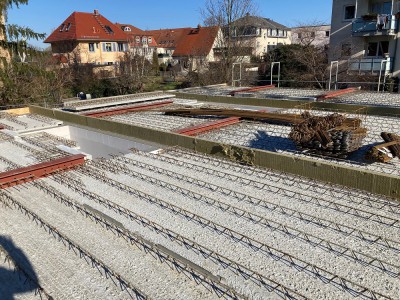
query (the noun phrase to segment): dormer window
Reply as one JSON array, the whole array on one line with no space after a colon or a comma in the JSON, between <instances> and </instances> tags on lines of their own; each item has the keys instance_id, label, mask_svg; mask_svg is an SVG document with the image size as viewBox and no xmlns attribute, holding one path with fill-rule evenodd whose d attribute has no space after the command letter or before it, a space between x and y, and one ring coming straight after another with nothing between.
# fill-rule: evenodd
<instances>
[{"instance_id":1,"label":"dormer window","mask_svg":"<svg viewBox=\"0 0 400 300\"><path fill-rule=\"evenodd\" d=\"M131 32L131 28L130 27L126 27L125 26L124 31L129 32Z\"/></svg>"},{"instance_id":2,"label":"dormer window","mask_svg":"<svg viewBox=\"0 0 400 300\"><path fill-rule=\"evenodd\" d=\"M70 27L71 27L71 23L68 23L66 28L65 31L69 31Z\"/></svg>"},{"instance_id":3,"label":"dormer window","mask_svg":"<svg viewBox=\"0 0 400 300\"><path fill-rule=\"evenodd\" d=\"M152 43L152 37L148 37L148 42L149 44Z\"/></svg>"},{"instance_id":4,"label":"dormer window","mask_svg":"<svg viewBox=\"0 0 400 300\"><path fill-rule=\"evenodd\" d=\"M145 44L147 43L147 38L146 37L142 37L142 43Z\"/></svg>"},{"instance_id":5,"label":"dormer window","mask_svg":"<svg viewBox=\"0 0 400 300\"><path fill-rule=\"evenodd\" d=\"M136 36L135 40L138 45L140 42L140 37L138 36Z\"/></svg>"},{"instance_id":6,"label":"dormer window","mask_svg":"<svg viewBox=\"0 0 400 300\"><path fill-rule=\"evenodd\" d=\"M106 25L104 27L107 31L110 35L111 34L114 33L110 26Z\"/></svg>"},{"instance_id":7,"label":"dormer window","mask_svg":"<svg viewBox=\"0 0 400 300\"><path fill-rule=\"evenodd\" d=\"M59 31L62 32L64 30L65 26L65 24L62 24Z\"/></svg>"}]
</instances>

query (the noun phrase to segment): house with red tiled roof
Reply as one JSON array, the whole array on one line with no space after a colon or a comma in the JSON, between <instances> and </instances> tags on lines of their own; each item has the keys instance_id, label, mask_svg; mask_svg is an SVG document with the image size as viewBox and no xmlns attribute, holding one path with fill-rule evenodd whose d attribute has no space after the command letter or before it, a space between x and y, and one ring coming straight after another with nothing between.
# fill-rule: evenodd
<instances>
[{"instance_id":1,"label":"house with red tiled roof","mask_svg":"<svg viewBox=\"0 0 400 300\"><path fill-rule=\"evenodd\" d=\"M158 50L157 50L159 57L168 58L170 62L181 64L185 68L190 67L195 70L199 65L199 63L205 64L207 62L215 61L214 50L218 45L222 38L222 32L220 28L216 26L212 27L201 27L200 25L196 28L182 28L166 29L146 31L147 33L152 35L156 39L158 46Z\"/></svg>"},{"instance_id":2,"label":"house with red tiled roof","mask_svg":"<svg viewBox=\"0 0 400 300\"><path fill-rule=\"evenodd\" d=\"M70 63L75 62L84 64L89 63L103 65L111 65L119 62L120 60L129 49L127 36L123 30L100 14L98 10L94 10L94 13L76 12L73 13L52 32L45 42L51 44L52 52L54 56L59 58L62 63Z\"/></svg>"},{"instance_id":3,"label":"house with red tiled roof","mask_svg":"<svg viewBox=\"0 0 400 300\"><path fill-rule=\"evenodd\" d=\"M129 49L131 53L142 56L151 61L153 57L153 53L157 51L158 45L155 38L148 32L140 29L132 25L126 24L122 24L116 23L117 26L120 27L127 36L129 43Z\"/></svg>"}]
</instances>

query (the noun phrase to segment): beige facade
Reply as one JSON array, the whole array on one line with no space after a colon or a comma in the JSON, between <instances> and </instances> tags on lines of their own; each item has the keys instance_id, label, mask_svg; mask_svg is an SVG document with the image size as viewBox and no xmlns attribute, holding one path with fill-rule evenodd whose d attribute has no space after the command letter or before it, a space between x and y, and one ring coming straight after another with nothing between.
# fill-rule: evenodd
<instances>
[{"instance_id":1,"label":"beige facade","mask_svg":"<svg viewBox=\"0 0 400 300\"><path fill-rule=\"evenodd\" d=\"M236 27L233 34L233 38L240 39L242 44L252 49L252 55L254 56L261 57L281 45L287 45L291 44L291 36L292 34L291 29L269 19L265 18L250 16L249 15L240 19L235 22Z\"/></svg>"},{"instance_id":2,"label":"beige facade","mask_svg":"<svg viewBox=\"0 0 400 300\"><path fill-rule=\"evenodd\" d=\"M292 28L292 43L294 44L309 45L313 45L317 47L324 47L329 45L330 39L331 25L316 25L314 26L301 26Z\"/></svg>"},{"instance_id":3,"label":"beige facade","mask_svg":"<svg viewBox=\"0 0 400 300\"><path fill-rule=\"evenodd\" d=\"M61 62L67 64L75 63L73 62L84 64L88 63L98 65L109 65L118 64L119 62L124 56L128 47L126 43L103 41L105 42L77 41L64 41L66 42L52 43L52 51L54 55L58 56Z\"/></svg>"},{"instance_id":4,"label":"beige facade","mask_svg":"<svg viewBox=\"0 0 400 300\"><path fill-rule=\"evenodd\" d=\"M330 61L338 60L342 63L347 62L349 71L357 71L361 73L380 74L382 70L386 75L400 77L400 60L399 56L400 38L398 23L399 23L400 1L396 0L333 0L330 49Z\"/></svg>"}]
</instances>

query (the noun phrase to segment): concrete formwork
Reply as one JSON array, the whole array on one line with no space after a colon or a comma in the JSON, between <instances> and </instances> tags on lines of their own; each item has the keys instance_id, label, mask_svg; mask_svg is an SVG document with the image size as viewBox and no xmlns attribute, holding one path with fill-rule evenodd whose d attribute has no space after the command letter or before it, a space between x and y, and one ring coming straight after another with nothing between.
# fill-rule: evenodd
<instances>
[{"instance_id":1,"label":"concrete formwork","mask_svg":"<svg viewBox=\"0 0 400 300\"><path fill-rule=\"evenodd\" d=\"M400 199L400 178L398 177L348 167L340 166L324 162L317 162L313 159L294 157L291 155L276 153L239 146L235 146L169 132L163 132L156 130L107 120L88 117L74 114L57 110L53 110L35 106L30 106L31 113L35 113L74 124L140 139L159 144L170 146L178 146L203 153L225 157L237 161L302 176L345 186Z\"/></svg>"},{"instance_id":2,"label":"concrete formwork","mask_svg":"<svg viewBox=\"0 0 400 300\"><path fill-rule=\"evenodd\" d=\"M315 102L304 100L284 100L278 99L256 98L217 96L180 93L175 93L177 98L191 99L206 102L214 102L239 105L259 106L285 109L294 108L304 105L310 105L310 108L315 109L341 111L351 113L353 113L359 110L363 109L363 113L371 115L388 116L388 115L400 117L400 108L396 107L380 106L357 105L340 103L320 102Z\"/></svg>"}]
</instances>

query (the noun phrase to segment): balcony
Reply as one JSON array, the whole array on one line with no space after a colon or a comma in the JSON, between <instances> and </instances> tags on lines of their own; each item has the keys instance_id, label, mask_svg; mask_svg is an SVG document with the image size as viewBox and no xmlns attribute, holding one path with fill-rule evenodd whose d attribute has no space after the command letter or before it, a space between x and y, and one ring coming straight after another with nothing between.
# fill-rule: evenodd
<instances>
[{"instance_id":1,"label":"balcony","mask_svg":"<svg viewBox=\"0 0 400 300\"><path fill-rule=\"evenodd\" d=\"M391 72L392 66L393 58L363 58L359 59L351 59L348 61L349 65L348 70L351 71L356 71L359 73L364 73L379 74L382 69L382 74L387 74Z\"/></svg>"},{"instance_id":2,"label":"balcony","mask_svg":"<svg viewBox=\"0 0 400 300\"><path fill-rule=\"evenodd\" d=\"M353 36L388 36L395 35L398 30L398 22L395 15L388 15L386 19L380 24L379 25L377 19L367 20L363 18L357 18L352 24L352 32Z\"/></svg>"}]
</instances>

